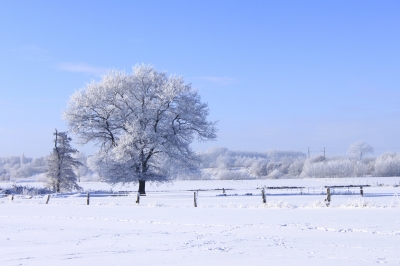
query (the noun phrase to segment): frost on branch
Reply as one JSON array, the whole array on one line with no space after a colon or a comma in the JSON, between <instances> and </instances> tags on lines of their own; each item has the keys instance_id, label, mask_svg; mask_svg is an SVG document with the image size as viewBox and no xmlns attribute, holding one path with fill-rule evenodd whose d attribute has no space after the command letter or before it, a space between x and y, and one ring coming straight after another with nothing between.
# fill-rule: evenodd
<instances>
[{"instance_id":1,"label":"frost on branch","mask_svg":"<svg viewBox=\"0 0 400 266\"><path fill-rule=\"evenodd\" d=\"M198 93L179 76L168 76L163 72L159 72L151 66L140 65L134 67L132 75L114 69L105 75L100 82L93 82L72 95L65 112L64 117L73 133L77 135L82 144L92 141L101 147L97 155L101 160L101 173L105 179L111 183L145 182L146 181L161 182L169 180L175 173L185 171L197 171L199 160L189 146L192 141L207 141L216 139L216 131L215 122L206 121L209 111L207 104L202 102Z\"/></svg>"}]
</instances>

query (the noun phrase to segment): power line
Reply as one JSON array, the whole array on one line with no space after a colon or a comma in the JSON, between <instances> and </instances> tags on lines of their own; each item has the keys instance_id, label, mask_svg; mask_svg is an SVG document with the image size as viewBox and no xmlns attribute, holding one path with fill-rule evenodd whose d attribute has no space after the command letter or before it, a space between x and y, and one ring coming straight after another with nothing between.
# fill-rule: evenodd
<instances>
[{"instance_id":1,"label":"power line","mask_svg":"<svg viewBox=\"0 0 400 266\"><path fill-rule=\"evenodd\" d=\"M310 147L308 147L308 158L310 158L311 153L323 153L324 158L326 154L326 150L324 146L323 150L319 150L315 151L310 150Z\"/></svg>"},{"instance_id":2,"label":"power line","mask_svg":"<svg viewBox=\"0 0 400 266\"><path fill-rule=\"evenodd\" d=\"M400 150L400 148L374 148L374 150ZM335 149L333 150L327 149L327 151L332 152L346 152L349 150L345 149L347 150L342 149L344 150L341 149L337 150L339 149Z\"/></svg>"},{"instance_id":3,"label":"power line","mask_svg":"<svg viewBox=\"0 0 400 266\"><path fill-rule=\"evenodd\" d=\"M311 150L309 146L308 148L308 158L310 158L312 152L313 153L323 153L324 157L325 157L327 152L333 153L342 152L346 152L349 150L347 149L326 149L326 147L325 147L320 150ZM400 150L400 148L394 147L393 148L387 147L377 147L373 149L375 150L373 151L388 151L388 152L392 151L396 151Z\"/></svg>"}]
</instances>

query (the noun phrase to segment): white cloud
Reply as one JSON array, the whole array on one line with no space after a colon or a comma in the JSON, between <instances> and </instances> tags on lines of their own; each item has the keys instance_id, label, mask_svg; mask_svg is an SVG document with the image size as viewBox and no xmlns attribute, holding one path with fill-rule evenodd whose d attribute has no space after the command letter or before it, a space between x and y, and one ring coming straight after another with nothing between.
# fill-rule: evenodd
<instances>
[{"instance_id":1,"label":"white cloud","mask_svg":"<svg viewBox=\"0 0 400 266\"><path fill-rule=\"evenodd\" d=\"M73 72L84 73L92 75L100 76L106 72L107 70L106 68L94 66L84 63L73 63L65 62L67 63L62 63L58 65L57 64L57 69L62 70L60 71Z\"/></svg>"}]
</instances>

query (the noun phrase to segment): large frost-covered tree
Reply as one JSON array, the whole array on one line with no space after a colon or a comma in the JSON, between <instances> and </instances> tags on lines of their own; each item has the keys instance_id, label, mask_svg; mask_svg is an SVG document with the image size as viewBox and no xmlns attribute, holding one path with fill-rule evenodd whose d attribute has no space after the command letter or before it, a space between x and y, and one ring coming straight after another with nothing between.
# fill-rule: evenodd
<instances>
[{"instance_id":1,"label":"large frost-covered tree","mask_svg":"<svg viewBox=\"0 0 400 266\"><path fill-rule=\"evenodd\" d=\"M357 158L361 160L366 154L369 154L374 152L374 151L373 147L368 144L367 142L362 141L358 141L356 142L351 144L348 150L348 154Z\"/></svg>"},{"instance_id":2,"label":"large frost-covered tree","mask_svg":"<svg viewBox=\"0 0 400 266\"><path fill-rule=\"evenodd\" d=\"M198 158L190 147L190 143L196 139L201 142L216 139L216 130L215 123L207 120L209 112L208 105L202 102L197 91L192 88L190 84L185 83L183 78L178 76L169 76L164 72L159 72L151 65L136 65L131 74L115 70L109 71L100 82L93 82L71 96L64 117L73 133L77 135L81 143L85 144L93 140L100 148L97 155L101 160L101 174L109 183L139 183L139 192L145 195L145 181L162 182L170 179L175 171L196 171L198 167Z\"/></svg>"},{"instance_id":3,"label":"large frost-covered tree","mask_svg":"<svg viewBox=\"0 0 400 266\"><path fill-rule=\"evenodd\" d=\"M56 129L54 135L55 135L54 146L52 153L48 156L47 163L46 179L47 186L51 187L56 192L76 190L81 189L77 183L77 179L76 175L73 170L77 167L82 165L78 160L73 157L78 151L72 148L70 144L71 138L67 136L67 132L58 132Z\"/></svg>"}]
</instances>

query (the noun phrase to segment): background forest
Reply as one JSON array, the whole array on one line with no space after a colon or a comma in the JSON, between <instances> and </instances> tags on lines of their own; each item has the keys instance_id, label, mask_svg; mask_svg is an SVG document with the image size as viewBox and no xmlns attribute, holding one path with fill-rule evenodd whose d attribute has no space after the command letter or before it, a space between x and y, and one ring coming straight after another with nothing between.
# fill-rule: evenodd
<instances>
[{"instance_id":1,"label":"background forest","mask_svg":"<svg viewBox=\"0 0 400 266\"><path fill-rule=\"evenodd\" d=\"M400 154L388 152L375 157L340 156L328 157L321 155L308 158L306 154L300 152L271 150L266 152L233 151L226 148L215 147L197 154L201 160L201 172L196 174L178 176L177 179L185 180L218 179L223 180L258 179L299 178L330 178L376 176L400 176ZM23 154L19 156L0 157L0 182L33 177L39 181L43 181L47 166L47 157L31 158ZM101 181L97 160L97 156L88 156L80 152L74 156L83 164L75 169L79 182L92 181Z\"/></svg>"}]
</instances>

